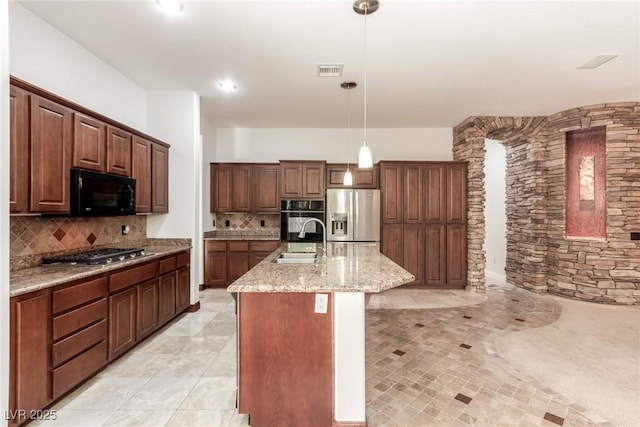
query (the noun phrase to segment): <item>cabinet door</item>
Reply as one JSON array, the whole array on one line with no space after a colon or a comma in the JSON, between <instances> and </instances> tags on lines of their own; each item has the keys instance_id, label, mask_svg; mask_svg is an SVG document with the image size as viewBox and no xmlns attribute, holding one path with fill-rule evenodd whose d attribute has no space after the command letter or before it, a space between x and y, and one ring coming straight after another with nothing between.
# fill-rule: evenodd
<instances>
[{"instance_id":1,"label":"cabinet door","mask_svg":"<svg viewBox=\"0 0 640 427\"><path fill-rule=\"evenodd\" d=\"M251 198L253 186L252 175L252 169L251 165L233 165L232 182L232 198L233 212L252 212L252 207Z\"/></svg>"},{"instance_id":2,"label":"cabinet door","mask_svg":"<svg viewBox=\"0 0 640 427\"><path fill-rule=\"evenodd\" d=\"M347 168L347 164L326 164L326 188L347 188L370 189L375 189L379 188L378 178L379 168L377 164L372 168L361 169L350 165L349 168L352 174L352 186L345 186L343 183L344 178Z\"/></svg>"},{"instance_id":3,"label":"cabinet door","mask_svg":"<svg viewBox=\"0 0 640 427\"><path fill-rule=\"evenodd\" d=\"M423 189L422 168L422 164L405 164L403 167L403 223L422 223L423 219Z\"/></svg>"},{"instance_id":4,"label":"cabinet door","mask_svg":"<svg viewBox=\"0 0 640 427\"><path fill-rule=\"evenodd\" d=\"M403 265L403 228L401 224L382 225L381 252L386 256L399 265Z\"/></svg>"},{"instance_id":5,"label":"cabinet door","mask_svg":"<svg viewBox=\"0 0 640 427\"><path fill-rule=\"evenodd\" d=\"M445 286L447 282L446 272L447 266L447 245L446 226L443 224L427 224L425 230L426 230L425 273L424 283L428 286Z\"/></svg>"},{"instance_id":6,"label":"cabinet door","mask_svg":"<svg viewBox=\"0 0 640 427\"><path fill-rule=\"evenodd\" d=\"M447 225L447 256L446 261L447 281L447 285L452 287L466 288L467 264L466 226L461 224L454 224L452 225Z\"/></svg>"},{"instance_id":7,"label":"cabinet door","mask_svg":"<svg viewBox=\"0 0 640 427\"><path fill-rule=\"evenodd\" d=\"M152 279L137 286L137 339L139 340L145 337L157 329L159 325L159 317L158 306L159 302L158 281L157 279Z\"/></svg>"},{"instance_id":8,"label":"cabinet door","mask_svg":"<svg viewBox=\"0 0 640 427\"><path fill-rule=\"evenodd\" d=\"M31 410L37 410L46 407L51 400L48 384L49 372L49 356L50 352L49 321L51 315L49 292L45 290L10 299L10 308L10 397L9 407L13 410L26 410L27 416Z\"/></svg>"},{"instance_id":9,"label":"cabinet door","mask_svg":"<svg viewBox=\"0 0 640 427\"><path fill-rule=\"evenodd\" d=\"M306 163L302 165L303 183L303 198L316 199L323 199L325 196L325 178L324 174L325 170L325 163Z\"/></svg>"},{"instance_id":10,"label":"cabinet door","mask_svg":"<svg viewBox=\"0 0 640 427\"><path fill-rule=\"evenodd\" d=\"M112 360L121 355L136 344L136 336L137 322L136 315L137 287L134 286L123 291L110 296L109 339L109 359Z\"/></svg>"},{"instance_id":11,"label":"cabinet door","mask_svg":"<svg viewBox=\"0 0 640 427\"><path fill-rule=\"evenodd\" d=\"M30 149L31 177L30 208L31 212L54 213L68 213L70 208L70 176L72 141L71 135L72 121L72 113L70 109L35 95L31 95L31 142Z\"/></svg>"},{"instance_id":12,"label":"cabinet door","mask_svg":"<svg viewBox=\"0 0 640 427\"><path fill-rule=\"evenodd\" d=\"M233 208L233 194L232 190L233 180L233 169L231 165L225 164L211 164L210 191L211 191L211 212L223 213L226 212L231 212Z\"/></svg>"},{"instance_id":13,"label":"cabinet door","mask_svg":"<svg viewBox=\"0 0 640 427\"><path fill-rule=\"evenodd\" d=\"M29 196L29 145L28 136L29 132L28 123L28 94L23 90L11 85L10 90L10 213L28 212Z\"/></svg>"},{"instance_id":14,"label":"cabinet door","mask_svg":"<svg viewBox=\"0 0 640 427\"><path fill-rule=\"evenodd\" d=\"M384 163L380 162L380 183L381 195L382 223L389 224L391 223L398 224L402 223L402 200L403 196L402 187L402 165L397 163Z\"/></svg>"},{"instance_id":15,"label":"cabinet door","mask_svg":"<svg viewBox=\"0 0 640 427\"><path fill-rule=\"evenodd\" d=\"M152 180L151 185L152 191L152 195L151 199L152 203L152 212L157 213L169 213L168 200L168 191L169 183L168 179L169 167L169 153L168 148L157 144L152 144Z\"/></svg>"},{"instance_id":16,"label":"cabinet door","mask_svg":"<svg viewBox=\"0 0 640 427\"><path fill-rule=\"evenodd\" d=\"M253 168L253 211L257 213L272 212L280 212L280 203L278 183L279 165L255 165Z\"/></svg>"},{"instance_id":17,"label":"cabinet door","mask_svg":"<svg viewBox=\"0 0 640 427\"><path fill-rule=\"evenodd\" d=\"M176 293L176 312L179 313L185 310L190 304L190 269L188 265L180 268L176 271L176 280L177 284Z\"/></svg>"},{"instance_id":18,"label":"cabinet door","mask_svg":"<svg viewBox=\"0 0 640 427\"><path fill-rule=\"evenodd\" d=\"M107 173L115 174L130 177L131 175L131 144L132 136L128 132L112 126L107 126Z\"/></svg>"},{"instance_id":19,"label":"cabinet door","mask_svg":"<svg viewBox=\"0 0 640 427\"><path fill-rule=\"evenodd\" d=\"M176 278L175 271L162 275L159 282L159 323L162 325L172 318L176 312Z\"/></svg>"},{"instance_id":20,"label":"cabinet door","mask_svg":"<svg viewBox=\"0 0 640 427\"><path fill-rule=\"evenodd\" d=\"M205 281L205 285L223 285L227 284L227 260L226 243L219 241L211 241L207 243L207 249L205 255L205 263L204 267Z\"/></svg>"},{"instance_id":21,"label":"cabinet door","mask_svg":"<svg viewBox=\"0 0 640 427\"><path fill-rule=\"evenodd\" d=\"M227 262L228 276L228 283L231 283L247 272L249 269L249 246L247 241L235 241L233 242L228 242Z\"/></svg>"},{"instance_id":22,"label":"cabinet door","mask_svg":"<svg viewBox=\"0 0 640 427\"><path fill-rule=\"evenodd\" d=\"M379 188L379 182L378 178L379 174L379 167L377 164L372 168L363 169L357 168L353 170L353 188L371 189L375 189Z\"/></svg>"},{"instance_id":23,"label":"cabinet door","mask_svg":"<svg viewBox=\"0 0 640 427\"><path fill-rule=\"evenodd\" d=\"M93 170L100 172L106 172L106 124L102 122L82 114L75 112L74 117L73 146L73 166L75 167Z\"/></svg>"},{"instance_id":24,"label":"cabinet door","mask_svg":"<svg viewBox=\"0 0 640 427\"><path fill-rule=\"evenodd\" d=\"M303 192L302 165L299 163L281 162L280 169L280 199L297 199L301 198Z\"/></svg>"},{"instance_id":25,"label":"cabinet door","mask_svg":"<svg viewBox=\"0 0 640 427\"><path fill-rule=\"evenodd\" d=\"M466 222L467 210L466 202L467 200L467 173L466 164L448 164L447 169L447 223L455 223L462 224Z\"/></svg>"},{"instance_id":26,"label":"cabinet door","mask_svg":"<svg viewBox=\"0 0 640 427\"><path fill-rule=\"evenodd\" d=\"M132 161L132 166L131 177L136 179L136 213L151 213L151 142L135 135L132 140L132 151L131 155Z\"/></svg>"},{"instance_id":27,"label":"cabinet door","mask_svg":"<svg viewBox=\"0 0 640 427\"><path fill-rule=\"evenodd\" d=\"M415 280L411 284L419 285L423 283L424 261L424 226L421 224L405 224L403 227L403 260L402 267L415 276Z\"/></svg>"},{"instance_id":28,"label":"cabinet door","mask_svg":"<svg viewBox=\"0 0 640 427\"><path fill-rule=\"evenodd\" d=\"M446 222L446 211L447 213L446 202L447 193L446 186L446 168L445 164L426 164L424 169L425 181L425 221L428 223L442 223Z\"/></svg>"}]
</instances>

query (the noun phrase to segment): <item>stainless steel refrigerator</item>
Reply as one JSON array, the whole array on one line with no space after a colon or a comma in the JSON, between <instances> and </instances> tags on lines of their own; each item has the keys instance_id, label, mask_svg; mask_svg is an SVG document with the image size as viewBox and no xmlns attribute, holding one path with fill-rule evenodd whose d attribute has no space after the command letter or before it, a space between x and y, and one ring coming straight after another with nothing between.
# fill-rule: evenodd
<instances>
[{"instance_id":1,"label":"stainless steel refrigerator","mask_svg":"<svg viewBox=\"0 0 640 427\"><path fill-rule=\"evenodd\" d=\"M376 242L380 241L380 190L356 189L328 189L326 194L327 241L363 241Z\"/></svg>"}]
</instances>

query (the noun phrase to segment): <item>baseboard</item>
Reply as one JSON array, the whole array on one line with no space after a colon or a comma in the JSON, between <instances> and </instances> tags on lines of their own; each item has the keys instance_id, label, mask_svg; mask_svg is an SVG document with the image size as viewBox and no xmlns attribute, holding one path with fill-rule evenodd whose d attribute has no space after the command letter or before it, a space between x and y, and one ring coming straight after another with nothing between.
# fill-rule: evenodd
<instances>
[{"instance_id":1,"label":"baseboard","mask_svg":"<svg viewBox=\"0 0 640 427\"><path fill-rule=\"evenodd\" d=\"M207 286L203 284L200 284L198 285L199 291L202 291L206 289L207 287Z\"/></svg>"},{"instance_id":2,"label":"baseboard","mask_svg":"<svg viewBox=\"0 0 640 427\"><path fill-rule=\"evenodd\" d=\"M191 313L199 311L200 307L200 301L198 301L194 304L192 304L185 309L184 311L188 313Z\"/></svg>"}]
</instances>

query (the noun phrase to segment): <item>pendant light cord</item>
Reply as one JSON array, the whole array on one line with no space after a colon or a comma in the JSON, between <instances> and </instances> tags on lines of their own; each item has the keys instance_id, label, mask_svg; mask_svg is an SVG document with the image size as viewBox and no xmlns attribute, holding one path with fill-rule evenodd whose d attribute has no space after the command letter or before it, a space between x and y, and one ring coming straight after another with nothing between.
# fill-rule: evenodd
<instances>
[{"instance_id":1,"label":"pendant light cord","mask_svg":"<svg viewBox=\"0 0 640 427\"><path fill-rule=\"evenodd\" d=\"M367 146L367 140L366 142L367 132L367 22L368 6L365 2L364 9L364 146Z\"/></svg>"}]
</instances>

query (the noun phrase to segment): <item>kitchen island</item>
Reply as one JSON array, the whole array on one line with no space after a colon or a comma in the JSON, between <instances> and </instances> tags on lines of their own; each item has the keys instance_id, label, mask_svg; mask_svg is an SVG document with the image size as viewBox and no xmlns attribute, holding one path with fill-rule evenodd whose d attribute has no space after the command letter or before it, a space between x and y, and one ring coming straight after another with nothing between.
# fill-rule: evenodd
<instances>
[{"instance_id":1,"label":"kitchen island","mask_svg":"<svg viewBox=\"0 0 640 427\"><path fill-rule=\"evenodd\" d=\"M275 263L281 252L287 250L285 242L281 250L276 251L227 288L231 292L238 292L238 412L251 414L251 425L255 427L280 425L313 426L366 426L365 376L365 294L380 292L412 281L415 277L380 253L378 243L331 243L327 245L327 257L323 258L319 244L316 263Z\"/></svg>"}]
</instances>

